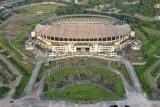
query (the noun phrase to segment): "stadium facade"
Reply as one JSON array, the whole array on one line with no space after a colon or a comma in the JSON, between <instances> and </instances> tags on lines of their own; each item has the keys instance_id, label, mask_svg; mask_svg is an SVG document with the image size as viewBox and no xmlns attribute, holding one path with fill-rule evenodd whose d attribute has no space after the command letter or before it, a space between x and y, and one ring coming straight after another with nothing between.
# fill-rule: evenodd
<instances>
[{"instance_id":1,"label":"stadium facade","mask_svg":"<svg viewBox=\"0 0 160 107\"><path fill-rule=\"evenodd\" d=\"M33 43L27 44L29 50L33 45L37 45L42 48L46 49L52 52L53 53L74 53L81 52L102 53L112 53L127 46L130 42L130 38L134 36L134 30L133 32L130 26L130 25L125 22L108 16L96 15L92 15L86 14L88 15L84 15L79 14L81 15L70 15L60 16L40 24L36 25L34 30L31 33L30 39Z\"/></svg>"}]
</instances>

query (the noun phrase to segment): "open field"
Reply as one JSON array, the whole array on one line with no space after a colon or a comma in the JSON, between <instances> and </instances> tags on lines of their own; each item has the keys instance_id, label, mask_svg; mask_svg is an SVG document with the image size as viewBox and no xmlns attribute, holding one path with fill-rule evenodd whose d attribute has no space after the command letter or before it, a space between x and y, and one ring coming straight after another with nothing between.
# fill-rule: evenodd
<instances>
[{"instance_id":1,"label":"open field","mask_svg":"<svg viewBox=\"0 0 160 107\"><path fill-rule=\"evenodd\" d=\"M56 8L59 7L53 4L39 4L41 5L36 5L25 7L20 8L16 10L15 9L15 13L21 14L25 14L38 13L54 13Z\"/></svg>"},{"instance_id":2,"label":"open field","mask_svg":"<svg viewBox=\"0 0 160 107\"><path fill-rule=\"evenodd\" d=\"M94 66L87 66L79 67L73 66L69 66L64 68L63 68L60 70L54 73L54 72L49 73L47 78L46 83L44 90L44 96L48 98L57 98L75 100L80 100L84 101L85 100L90 101L104 99L118 99L122 98L125 92L122 81L120 76L111 71L111 70L99 67L98 68ZM110 84L112 88L115 87L113 90L115 91L104 91L104 90L97 88L95 89L99 90L98 93L100 93L100 95L96 97L94 96L98 94L96 93L92 96L93 93L89 95L87 95L81 98L82 97L78 97L78 93L84 94L84 95L86 94L82 92L85 92L89 91L93 92L95 90L94 88L84 86L86 89L85 90L82 88L77 88L81 86L79 86L75 89L76 85L74 87L74 85L70 87L62 89L62 91L56 91L56 84L60 82L61 81L65 80L66 76L71 79L72 77L73 79L75 75L83 75L83 72L85 76L86 75L91 76L92 75L94 79L101 75L103 75L103 80L101 81L106 81L108 85L109 84ZM98 84L101 80L96 80ZM78 92L77 95L73 96L74 93L76 94L76 92ZM102 91L100 92L99 92L100 90ZM74 92L73 93L69 93L72 92ZM82 86L83 88L83 84ZM89 89L93 89L91 90ZM103 93L105 94L102 94ZM91 97L88 97L89 96Z\"/></svg>"},{"instance_id":3,"label":"open field","mask_svg":"<svg viewBox=\"0 0 160 107\"><path fill-rule=\"evenodd\" d=\"M72 99L80 101L90 101L99 100L103 99L110 98L110 93L99 87L93 84L74 84L72 85L67 87L62 90L63 91L56 92L53 90L51 90L45 93L45 97L46 96L49 98L53 98L54 95L54 98L60 99L63 98L68 99Z\"/></svg>"}]
</instances>

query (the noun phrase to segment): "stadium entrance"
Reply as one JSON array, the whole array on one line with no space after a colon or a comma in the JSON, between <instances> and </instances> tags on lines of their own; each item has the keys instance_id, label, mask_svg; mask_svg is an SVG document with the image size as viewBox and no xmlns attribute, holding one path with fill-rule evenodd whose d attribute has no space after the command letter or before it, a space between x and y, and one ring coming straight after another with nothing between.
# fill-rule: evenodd
<instances>
[{"instance_id":1,"label":"stadium entrance","mask_svg":"<svg viewBox=\"0 0 160 107\"><path fill-rule=\"evenodd\" d=\"M91 50L89 48L81 47L82 48L78 47L77 50L77 52L89 52Z\"/></svg>"}]
</instances>

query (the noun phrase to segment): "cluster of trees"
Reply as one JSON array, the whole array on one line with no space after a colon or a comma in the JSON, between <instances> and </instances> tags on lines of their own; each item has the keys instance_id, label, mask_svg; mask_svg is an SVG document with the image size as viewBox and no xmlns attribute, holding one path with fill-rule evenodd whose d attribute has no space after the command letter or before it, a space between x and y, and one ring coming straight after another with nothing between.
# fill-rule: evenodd
<instances>
[{"instance_id":1,"label":"cluster of trees","mask_svg":"<svg viewBox=\"0 0 160 107\"><path fill-rule=\"evenodd\" d=\"M11 89L7 87L0 87L0 99L2 96L3 98L5 94L9 92L8 91Z\"/></svg>"},{"instance_id":2,"label":"cluster of trees","mask_svg":"<svg viewBox=\"0 0 160 107\"><path fill-rule=\"evenodd\" d=\"M154 8L154 5L158 3L160 3L160 0L140 0L140 3L136 6L138 7L138 11L139 13L144 15L147 16L154 16L158 14L160 14L160 9Z\"/></svg>"},{"instance_id":3,"label":"cluster of trees","mask_svg":"<svg viewBox=\"0 0 160 107\"><path fill-rule=\"evenodd\" d=\"M0 12L0 21L4 21L13 14L11 13L13 12Z\"/></svg>"},{"instance_id":4,"label":"cluster of trees","mask_svg":"<svg viewBox=\"0 0 160 107\"><path fill-rule=\"evenodd\" d=\"M137 0L113 0L112 2L112 6L114 6L120 8L123 12L130 13L138 13L142 15L151 17L155 16L159 14L160 16L160 9L154 8L154 5L158 3L160 3L160 0L139 0L141 1L137 4L131 5L133 4L127 5L123 4L124 1L133 2Z\"/></svg>"},{"instance_id":5,"label":"cluster of trees","mask_svg":"<svg viewBox=\"0 0 160 107\"><path fill-rule=\"evenodd\" d=\"M72 5L65 6L61 7L58 7L55 12L57 15L61 15L70 14L79 14L83 13L82 7L81 7L77 5L72 4Z\"/></svg>"},{"instance_id":6,"label":"cluster of trees","mask_svg":"<svg viewBox=\"0 0 160 107\"><path fill-rule=\"evenodd\" d=\"M158 14L160 14L160 9L154 8L154 5L158 3L160 3L160 0L140 0L139 4L133 5L124 5L123 3L124 1L133 2L137 0L89 0L88 3L91 7L92 6L104 4L108 3L111 4L112 7L116 7L122 9L122 11L127 12L131 12L129 13L135 12L139 13L145 16L152 16L152 17Z\"/></svg>"},{"instance_id":7,"label":"cluster of trees","mask_svg":"<svg viewBox=\"0 0 160 107\"><path fill-rule=\"evenodd\" d=\"M106 1L108 0L89 0L88 3L88 4L93 6L97 5L101 5L108 2Z\"/></svg>"}]
</instances>

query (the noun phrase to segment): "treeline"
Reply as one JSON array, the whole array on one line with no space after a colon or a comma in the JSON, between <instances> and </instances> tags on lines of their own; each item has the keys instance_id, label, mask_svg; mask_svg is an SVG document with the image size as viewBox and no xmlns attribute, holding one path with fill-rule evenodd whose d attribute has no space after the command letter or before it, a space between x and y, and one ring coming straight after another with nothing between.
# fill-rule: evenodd
<instances>
[{"instance_id":1,"label":"treeline","mask_svg":"<svg viewBox=\"0 0 160 107\"><path fill-rule=\"evenodd\" d=\"M93 6L97 5L101 5L108 2L106 1L108 0L89 0L88 3L88 4Z\"/></svg>"},{"instance_id":2,"label":"treeline","mask_svg":"<svg viewBox=\"0 0 160 107\"><path fill-rule=\"evenodd\" d=\"M111 4L112 7L116 7L121 9L122 11L131 13L136 12L141 14L145 16L150 16L152 17L157 15L158 13L160 16L160 9L154 8L154 5L158 3L160 3L160 0L140 0L139 4L131 5L133 4L129 5L124 5L123 2L126 1L133 2L137 0L89 0L88 3L88 5L92 6L99 5L107 4L107 3Z\"/></svg>"},{"instance_id":3,"label":"treeline","mask_svg":"<svg viewBox=\"0 0 160 107\"><path fill-rule=\"evenodd\" d=\"M0 12L0 22L3 21L4 21L13 14L11 13L13 12Z\"/></svg>"},{"instance_id":4,"label":"treeline","mask_svg":"<svg viewBox=\"0 0 160 107\"><path fill-rule=\"evenodd\" d=\"M138 10L138 14L139 13L145 16L154 16L158 14L160 15L160 9L154 8L154 5L158 3L160 3L160 0L140 0L140 2L137 6Z\"/></svg>"},{"instance_id":5,"label":"treeline","mask_svg":"<svg viewBox=\"0 0 160 107\"><path fill-rule=\"evenodd\" d=\"M78 6L80 5L75 5L74 4L66 6L58 7L55 12L57 15L61 15L72 14L79 14L83 13L82 7Z\"/></svg>"}]
</instances>

